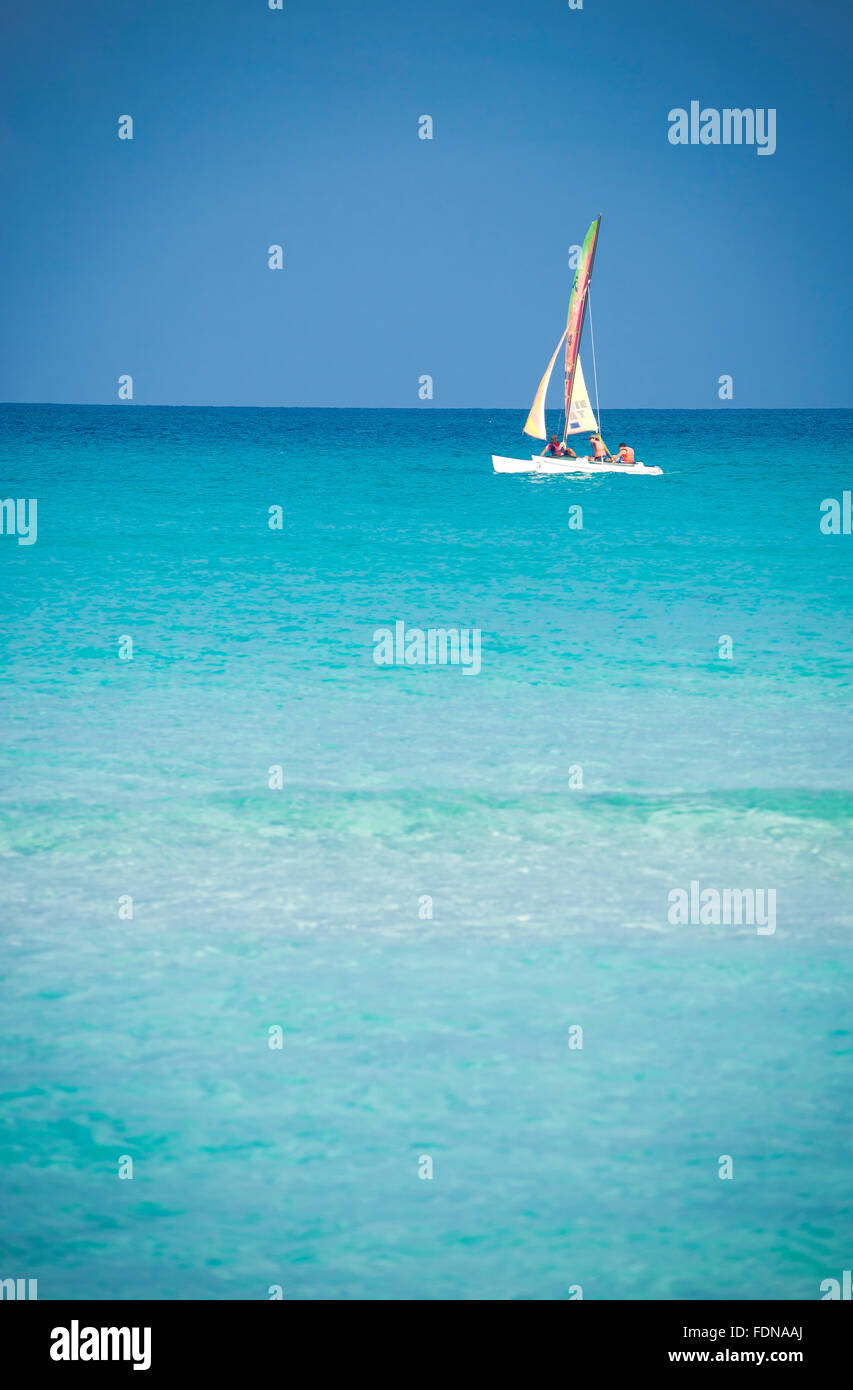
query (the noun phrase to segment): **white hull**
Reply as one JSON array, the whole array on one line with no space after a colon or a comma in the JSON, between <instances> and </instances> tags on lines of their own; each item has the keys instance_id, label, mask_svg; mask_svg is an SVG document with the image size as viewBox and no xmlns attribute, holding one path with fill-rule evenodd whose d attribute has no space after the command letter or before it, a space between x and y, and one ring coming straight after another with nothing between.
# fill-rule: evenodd
<instances>
[{"instance_id":1,"label":"white hull","mask_svg":"<svg viewBox=\"0 0 853 1390\"><path fill-rule=\"evenodd\" d=\"M536 455L527 460L492 455L494 471L507 473L516 472L547 474L598 473L616 473L636 475L662 475L662 468L655 466L648 467L640 461L630 466L597 462L585 456L574 460L543 457Z\"/></svg>"}]
</instances>

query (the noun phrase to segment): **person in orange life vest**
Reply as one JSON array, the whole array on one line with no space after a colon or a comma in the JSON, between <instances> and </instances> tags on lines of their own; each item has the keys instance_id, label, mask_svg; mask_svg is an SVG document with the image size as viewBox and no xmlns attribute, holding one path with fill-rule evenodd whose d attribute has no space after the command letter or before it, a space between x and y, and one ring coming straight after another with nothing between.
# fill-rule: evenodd
<instances>
[{"instance_id":1,"label":"person in orange life vest","mask_svg":"<svg viewBox=\"0 0 853 1390\"><path fill-rule=\"evenodd\" d=\"M593 447L595 461L602 462L607 461L610 457L599 434L592 434L589 438L589 442Z\"/></svg>"},{"instance_id":2,"label":"person in orange life vest","mask_svg":"<svg viewBox=\"0 0 853 1390\"><path fill-rule=\"evenodd\" d=\"M616 457L623 464L627 466L633 466L635 463L635 457L633 448L622 442L619 446L619 451Z\"/></svg>"}]
</instances>

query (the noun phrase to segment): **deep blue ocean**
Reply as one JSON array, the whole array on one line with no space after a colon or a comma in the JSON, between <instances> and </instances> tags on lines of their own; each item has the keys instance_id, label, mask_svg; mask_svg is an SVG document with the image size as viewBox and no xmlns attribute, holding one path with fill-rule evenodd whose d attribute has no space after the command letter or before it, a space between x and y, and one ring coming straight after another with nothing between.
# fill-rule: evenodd
<instances>
[{"instance_id":1,"label":"deep blue ocean","mask_svg":"<svg viewBox=\"0 0 853 1390\"><path fill-rule=\"evenodd\" d=\"M495 476L490 454L528 455L518 412L0 406L0 496L39 499L35 545L0 535L2 599L0 1276L38 1278L39 1298L265 1299L276 1285L287 1299L567 1299L573 1287L592 1299L816 1299L853 1255L851 1080L851 624L853 536L821 533L821 502L850 490L853 411L605 412L604 438L628 441L663 477ZM483 667L376 665L373 634L402 620L407 627L479 629ZM669 894L691 884L775 892L775 932L744 923L672 924Z\"/></svg>"}]
</instances>

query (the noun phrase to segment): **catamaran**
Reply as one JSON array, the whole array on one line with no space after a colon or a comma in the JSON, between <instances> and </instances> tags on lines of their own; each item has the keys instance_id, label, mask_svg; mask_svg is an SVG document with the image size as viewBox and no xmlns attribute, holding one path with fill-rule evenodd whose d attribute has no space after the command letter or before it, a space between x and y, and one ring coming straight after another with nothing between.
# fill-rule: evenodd
<instances>
[{"instance_id":1,"label":"catamaran","mask_svg":"<svg viewBox=\"0 0 853 1390\"><path fill-rule=\"evenodd\" d=\"M565 341L565 371L563 447L573 434L592 433L600 436L598 422L590 404L579 354L580 344L589 297L589 289L601 221L600 214L588 230L579 259L570 299L566 327L545 370L523 429L527 435L542 440L546 440L545 403L549 384L560 349ZM616 472L630 474L661 475L661 468L637 462L629 464L591 458L586 456L572 459L561 456L532 455L528 460L492 455L493 468L498 472L530 472L551 474ZM596 409L600 417L597 395L597 371L595 371ZM593 363L595 368L594 344L593 340Z\"/></svg>"}]
</instances>

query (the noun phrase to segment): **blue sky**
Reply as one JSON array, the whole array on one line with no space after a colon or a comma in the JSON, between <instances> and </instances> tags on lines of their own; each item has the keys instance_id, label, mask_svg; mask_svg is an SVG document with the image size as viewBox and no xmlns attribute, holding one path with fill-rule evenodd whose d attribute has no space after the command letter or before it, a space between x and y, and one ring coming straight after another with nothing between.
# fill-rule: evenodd
<instances>
[{"instance_id":1,"label":"blue sky","mask_svg":"<svg viewBox=\"0 0 853 1390\"><path fill-rule=\"evenodd\" d=\"M6 8L0 72L0 154L3 181L0 400L111 403L121 373L133 373L137 404L418 406L418 377L433 376L436 406L526 407L563 325L571 277L567 253L600 210L604 217L592 293L602 406L715 407L720 374L734 377L734 406L851 406L850 87L853 10L825 0L731 0L685 5L684 0L584 0L580 11L561 0L361 0L286 0L283 12L270 12L266 0L90 0ZM776 108L778 150L768 158L751 147L671 146L666 114L693 101L712 107ZM285 247L281 273L266 266L271 243ZM134 141L116 138L122 114L134 116ZM434 140L417 139L421 114L434 118Z\"/></svg>"}]
</instances>

